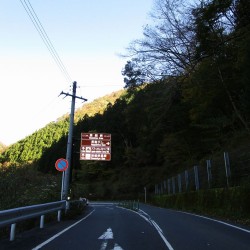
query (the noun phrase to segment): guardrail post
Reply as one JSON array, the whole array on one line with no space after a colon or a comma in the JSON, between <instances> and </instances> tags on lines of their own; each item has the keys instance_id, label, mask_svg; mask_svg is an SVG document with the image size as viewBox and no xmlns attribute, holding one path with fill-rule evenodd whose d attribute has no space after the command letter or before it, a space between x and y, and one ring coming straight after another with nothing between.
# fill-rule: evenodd
<instances>
[{"instance_id":1,"label":"guardrail post","mask_svg":"<svg viewBox=\"0 0 250 250\"><path fill-rule=\"evenodd\" d=\"M66 201L66 205L65 212L67 212L70 208L70 202L68 201Z\"/></svg>"},{"instance_id":2,"label":"guardrail post","mask_svg":"<svg viewBox=\"0 0 250 250\"><path fill-rule=\"evenodd\" d=\"M57 219L58 222L62 221L61 220L61 210L58 210Z\"/></svg>"},{"instance_id":3,"label":"guardrail post","mask_svg":"<svg viewBox=\"0 0 250 250\"><path fill-rule=\"evenodd\" d=\"M175 194L175 177L172 177L172 184L173 194Z\"/></svg>"},{"instance_id":4,"label":"guardrail post","mask_svg":"<svg viewBox=\"0 0 250 250\"><path fill-rule=\"evenodd\" d=\"M168 179L168 194L171 194L171 185L170 187L171 183L171 179Z\"/></svg>"},{"instance_id":5,"label":"guardrail post","mask_svg":"<svg viewBox=\"0 0 250 250\"><path fill-rule=\"evenodd\" d=\"M165 179L163 183L164 185L164 193L166 193L167 187L167 181Z\"/></svg>"},{"instance_id":6,"label":"guardrail post","mask_svg":"<svg viewBox=\"0 0 250 250\"><path fill-rule=\"evenodd\" d=\"M44 215L41 215L40 220L40 229L44 228Z\"/></svg>"},{"instance_id":7,"label":"guardrail post","mask_svg":"<svg viewBox=\"0 0 250 250\"><path fill-rule=\"evenodd\" d=\"M10 237L10 241L14 241L15 237L15 235L16 223L12 224L11 225Z\"/></svg>"},{"instance_id":8,"label":"guardrail post","mask_svg":"<svg viewBox=\"0 0 250 250\"><path fill-rule=\"evenodd\" d=\"M45 215L51 213L58 212L58 216L57 218L59 222L61 220L61 216L62 210L65 209L65 205L66 207L65 201L59 201L55 202L52 202L48 203L29 206L17 208L10 209L2 211L0 211L0 228L11 225L10 230L9 237L10 241L14 241L15 237L16 229L16 224L17 222L26 220L32 218L39 218L40 215L40 228L44 228L45 219Z\"/></svg>"},{"instance_id":9,"label":"guardrail post","mask_svg":"<svg viewBox=\"0 0 250 250\"><path fill-rule=\"evenodd\" d=\"M209 189L211 186L212 175L211 168L211 160L208 160L206 161L207 165L207 173L208 187Z\"/></svg>"},{"instance_id":10,"label":"guardrail post","mask_svg":"<svg viewBox=\"0 0 250 250\"><path fill-rule=\"evenodd\" d=\"M188 172L186 169L184 173L185 177L185 183L186 191L188 191L189 185L189 177Z\"/></svg>"},{"instance_id":11,"label":"guardrail post","mask_svg":"<svg viewBox=\"0 0 250 250\"><path fill-rule=\"evenodd\" d=\"M227 183L227 187L229 187L229 178L231 177L231 173L230 166L229 156L228 152L224 152L224 157L225 167L226 177Z\"/></svg>"},{"instance_id":12,"label":"guardrail post","mask_svg":"<svg viewBox=\"0 0 250 250\"><path fill-rule=\"evenodd\" d=\"M181 174L178 174L178 185L179 193L183 192L182 191L182 185L181 178Z\"/></svg>"},{"instance_id":13,"label":"guardrail post","mask_svg":"<svg viewBox=\"0 0 250 250\"><path fill-rule=\"evenodd\" d=\"M196 191L198 191L200 187L199 182L199 181L198 166L194 166L194 170L195 180L195 185Z\"/></svg>"}]
</instances>

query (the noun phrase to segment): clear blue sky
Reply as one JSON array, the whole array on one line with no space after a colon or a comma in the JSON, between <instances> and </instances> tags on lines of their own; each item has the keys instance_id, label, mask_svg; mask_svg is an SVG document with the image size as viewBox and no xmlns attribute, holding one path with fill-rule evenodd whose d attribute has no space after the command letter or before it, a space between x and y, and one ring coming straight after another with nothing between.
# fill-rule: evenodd
<instances>
[{"instance_id":1,"label":"clear blue sky","mask_svg":"<svg viewBox=\"0 0 250 250\"><path fill-rule=\"evenodd\" d=\"M86 97L89 101L124 87L121 71L127 59L118 57L118 54L126 52L125 48L134 40L142 37L143 26L150 22L149 13L152 9L155 0L29 0L33 7L51 41L72 79L78 83L77 95ZM70 98L57 97L61 91L69 92L71 83L67 81L54 61L28 16L19 0L0 0L0 98L1 115L0 130L0 141L7 145L15 142L34 132L64 114L70 112ZM78 101L76 108L83 104Z\"/></svg>"}]
</instances>

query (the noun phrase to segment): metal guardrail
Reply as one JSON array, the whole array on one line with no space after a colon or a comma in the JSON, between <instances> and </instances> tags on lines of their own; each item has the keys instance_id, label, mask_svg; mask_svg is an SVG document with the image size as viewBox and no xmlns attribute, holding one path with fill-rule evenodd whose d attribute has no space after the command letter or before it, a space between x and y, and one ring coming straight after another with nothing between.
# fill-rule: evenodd
<instances>
[{"instance_id":1,"label":"metal guardrail","mask_svg":"<svg viewBox=\"0 0 250 250\"><path fill-rule=\"evenodd\" d=\"M248 153L242 152L237 151L230 153L230 158L228 152L224 152L223 157L219 158L216 157L214 160L209 159L200 163L202 165L196 165L179 173L174 176L170 176L161 182L162 183L155 184L155 194L157 195L166 194L170 195L185 192L196 191L214 188L220 188L240 186L245 184L249 182L250 174L250 161Z\"/></svg>"},{"instance_id":2,"label":"metal guardrail","mask_svg":"<svg viewBox=\"0 0 250 250\"><path fill-rule=\"evenodd\" d=\"M0 227L4 227L10 225L11 225L10 236L10 241L12 241L15 239L15 235L16 223L22 221L32 218L39 217L40 215L40 228L44 228L44 220L45 214L46 214L58 211L57 218L59 222L61 219L61 211L67 208L67 201L63 200L64 201L60 201L48 203L29 206L16 208L7 210L0 211Z\"/></svg>"}]
</instances>

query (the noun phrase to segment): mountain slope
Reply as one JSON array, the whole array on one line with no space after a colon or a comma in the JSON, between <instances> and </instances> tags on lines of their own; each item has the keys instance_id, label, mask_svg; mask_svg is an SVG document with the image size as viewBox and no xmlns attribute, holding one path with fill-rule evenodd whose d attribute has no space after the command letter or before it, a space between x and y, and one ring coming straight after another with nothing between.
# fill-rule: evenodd
<instances>
[{"instance_id":1,"label":"mountain slope","mask_svg":"<svg viewBox=\"0 0 250 250\"><path fill-rule=\"evenodd\" d=\"M1 141L0 144L0 153L4 151L7 147L8 146L4 145Z\"/></svg>"},{"instance_id":2,"label":"mountain slope","mask_svg":"<svg viewBox=\"0 0 250 250\"><path fill-rule=\"evenodd\" d=\"M56 122L52 122L30 135L6 148L3 148L3 151L0 156L0 164L5 165L9 165L13 163L21 164L36 161L40 159L44 151L61 140L62 138L66 138L68 133L69 123L69 115L65 115L59 118L58 118ZM108 103L114 103L116 99L120 97L124 92L124 90L121 90L97 99L90 103L84 105L80 108L75 111L75 122L79 121L82 117L86 116L90 117L95 115L96 113L100 114L104 112Z\"/></svg>"}]
</instances>

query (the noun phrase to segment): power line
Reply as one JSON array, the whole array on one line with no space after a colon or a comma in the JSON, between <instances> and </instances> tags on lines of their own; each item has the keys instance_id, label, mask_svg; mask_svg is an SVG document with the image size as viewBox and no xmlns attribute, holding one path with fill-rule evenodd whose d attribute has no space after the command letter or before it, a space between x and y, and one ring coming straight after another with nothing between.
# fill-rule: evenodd
<instances>
[{"instance_id":1,"label":"power line","mask_svg":"<svg viewBox=\"0 0 250 250\"><path fill-rule=\"evenodd\" d=\"M55 62L64 76L65 78L68 82L72 82L72 80L66 68L63 63L54 47L45 30L34 9L29 1L30 0L24 0L20 0L21 3L29 17L33 24L43 41L49 51ZM26 1L29 3L27 5Z\"/></svg>"},{"instance_id":2,"label":"power line","mask_svg":"<svg viewBox=\"0 0 250 250\"><path fill-rule=\"evenodd\" d=\"M29 4L31 8L33 13L35 14L36 19L37 19L39 24L42 29L43 33L44 33L46 38L47 38L47 40L51 46L53 54L59 63L61 67L63 70L63 71L66 75L69 81L70 79L71 81L71 78L65 67L60 58L52 43L47 34L35 11L30 3L30 2L31 1L27 0ZM23 0L25 1L27 1L25 0Z\"/></svg>"}]
</instances>

